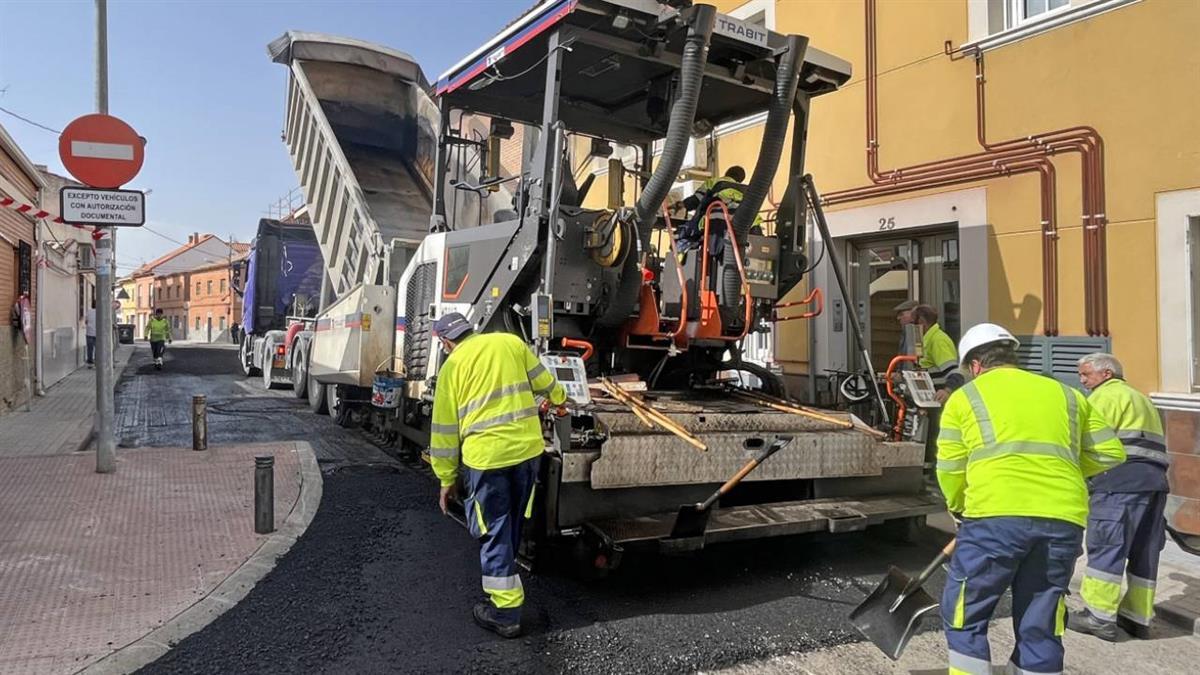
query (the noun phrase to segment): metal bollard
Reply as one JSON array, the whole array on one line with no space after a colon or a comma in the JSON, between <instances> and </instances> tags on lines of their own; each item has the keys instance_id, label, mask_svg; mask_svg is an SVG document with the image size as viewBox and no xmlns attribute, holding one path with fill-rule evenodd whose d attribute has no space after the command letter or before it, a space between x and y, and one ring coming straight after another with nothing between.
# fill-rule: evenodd
<instances>
[{"instance_id":1,"label":"metal bollard","mask_svg":"<svg viewBox=\"0 0 1200 675\"><path fill-rule=\"evenodd\" d=\"M194 395L192 401L192 420L193 442L193 450L200 451L207 450L206 395Z\"/></svg>"},{"instance_id":2,"label":"metal bollard","mask_svg":"<svg viewBox=\"0 0 1200 675\"><path fill-rule=\"evenodd\" d=\"M259 534L267 534L275 531L274 520L274 458L270 455L255 456L254 508L255 532Z\"/></svg>"}]
</instances>

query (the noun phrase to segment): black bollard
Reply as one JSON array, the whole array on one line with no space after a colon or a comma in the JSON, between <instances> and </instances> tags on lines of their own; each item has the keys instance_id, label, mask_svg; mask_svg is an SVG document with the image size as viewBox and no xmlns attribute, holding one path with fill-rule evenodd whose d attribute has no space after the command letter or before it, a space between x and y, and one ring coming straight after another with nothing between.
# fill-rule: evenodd
<instances>
[{"instance_id":1,"label":"black bollard","mask_svg":"<svg viewBox=\"0 0 1200 675\"><path fill-rule=\"evenodd\" d=\"M255 532L259 534L267 534L275 531L274 514L274 470L274 458L270 455L255 456L254 505Z\"/></svg>"},{"instance_id":2,"label":"black bollard","mask_svg":"<svg viewBox=\"0 0 1200 675\"><path fill-rule=\"evenodd\" d=\"M192 419L193 441L193 450L200 451L207 450L207 432L206 409L206 399L205 395L194 395L192 401Z\"/></svg>"}]
</instances>

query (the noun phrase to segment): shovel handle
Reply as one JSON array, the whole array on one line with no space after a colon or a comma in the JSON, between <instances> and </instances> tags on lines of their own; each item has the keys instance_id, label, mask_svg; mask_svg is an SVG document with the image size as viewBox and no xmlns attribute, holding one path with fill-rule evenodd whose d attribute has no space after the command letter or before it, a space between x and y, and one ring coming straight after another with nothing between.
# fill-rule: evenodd
<instances>
[{"instance_id":1,"label":"shovel handle","mask_svg":"<svg viewBox=\"0 0 1200 675\"><path fill-rule=\"evenodd\" d=\"M944 562L953 554L956 544L956 538L952 538L943 548L939 554L918 576L914 581L914 586L921 586L934 572Z\"/></svg>"},{"instance_id":2,"label":"shovel handle","mask_svg":"<svg viewBox=\"0 0 1200 675\"><path fill-rule=\"evenodd\" d=\"M701 510L706 510L722 496L726 494L759 465L768 458L787 445L792 441L793 435L778 435L773 442L763 448L758 455L750 460L732 477L727 481L714 493L700 505Z\"/></svg>"}]
</instances>

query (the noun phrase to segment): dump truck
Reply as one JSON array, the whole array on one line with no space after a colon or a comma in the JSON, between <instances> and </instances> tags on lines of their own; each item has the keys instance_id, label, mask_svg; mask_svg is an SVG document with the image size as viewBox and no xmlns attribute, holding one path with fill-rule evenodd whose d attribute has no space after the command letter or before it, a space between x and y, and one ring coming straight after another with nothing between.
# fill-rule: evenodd
<instances>
[{"instance_id":1,"label":"dump truck","mask_svg":"<svg viewBox=\"0 0 1200 675\"><path fill-rule=\"evenodd\" d=\"M679 505L699 502L738 470L746 456L788 435L793 440L719 503L696 546L761 537L818 532L845 533L888 522L906 529L943 506L926 490L924 445L893 433L885 410L880 431L845 412L812 409L789 398L780 376L741 357L747 337L771 331L785 293L804 279L807 222L824 223L804 163L810 105L850 80L849 63L809 45L803 35L785 35L718 13L709 5L648 0L550 0L531 9L428 86L415 63L394 50L345 39L288 34L270 46L272 57L291 68L284 136L306 195L333 295L313 338L308 376L324 383L333 416L407 452L425 450L442 351L429 329L435 317L461 311L480 332L503 331L522 336L569 392L569 416L546 422L546 447L526 558L547 542L570 543L598 567L613 567L626 546L666 547ZM718 125L765 115L761 150L739 206L717 223L712 214L728 207L718 200L703 205L686 220L666 208L690 143ZM754 221L785 156L786 196L775 221L759 226ZM366 176L351 157L388 155L406 170ZM371 200L398 190L412 197L403 211L376 209ZM607 180L575 178L590 157L607 157ZM418 138L384 144L367 127L414 130ZM520 166L514 171L501 167L502 148L520 139ZM405 186L418 183L428 189L425 202ZM587 196L603 182L604 200ZM312 86L325 75L338 86ZM699 235L684 247L686 227Z\"/></svg>"},{"instance_id":2,"label":"dump truck","mask_svg":"<svg viewBox=\"0 0 1200 675\"><path fill-rule=\"evenodd\" d=\"M270 219L261 219L249 253L245 278L240 288L234 288L243 296L242 336L237 357L246 376L260 376L265 388L288 386L299 396L306 395L309 382L306 374L308 346L312 336L324 269L324 261L311 227L302 223L288 223Z\"/></svg>"}]
</instances>

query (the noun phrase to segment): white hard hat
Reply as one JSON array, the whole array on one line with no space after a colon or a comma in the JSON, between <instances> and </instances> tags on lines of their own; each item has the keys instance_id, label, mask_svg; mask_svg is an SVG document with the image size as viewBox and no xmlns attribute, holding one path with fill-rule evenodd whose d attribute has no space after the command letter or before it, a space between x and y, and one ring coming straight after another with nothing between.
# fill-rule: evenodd
<instances>
[{"instance_id":1,"label":"white hard hat","mask_svg":"<svg viewBox=\"0 0 1200 675\"><path fill-rule=\"evenodd\" d=\"M958 343L960 366L965 366L967 355L973 350L981 346L996 342L1008 342L1015 348L1020 347L1020 342L1006 329L1001 326L990 323L982 323L974 326L965 332Z\"/></svg>"}]
</instances>

